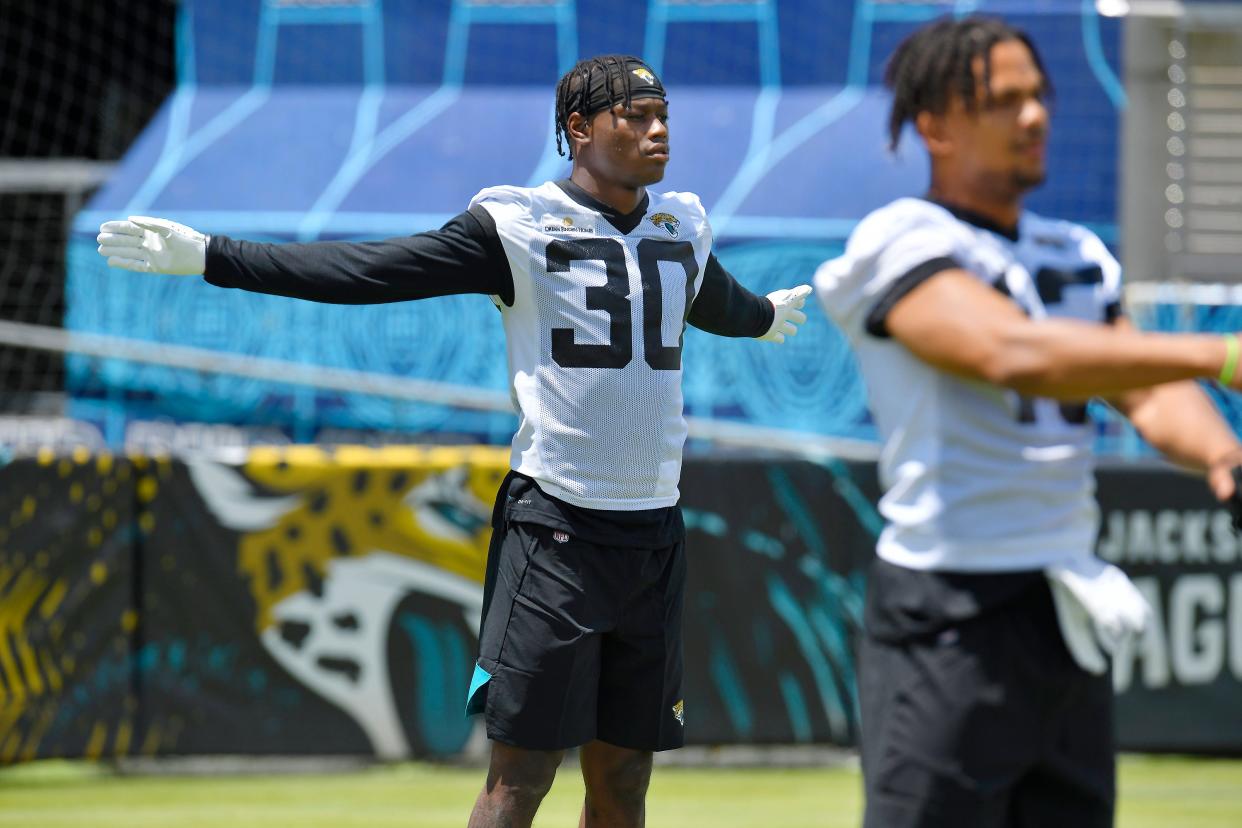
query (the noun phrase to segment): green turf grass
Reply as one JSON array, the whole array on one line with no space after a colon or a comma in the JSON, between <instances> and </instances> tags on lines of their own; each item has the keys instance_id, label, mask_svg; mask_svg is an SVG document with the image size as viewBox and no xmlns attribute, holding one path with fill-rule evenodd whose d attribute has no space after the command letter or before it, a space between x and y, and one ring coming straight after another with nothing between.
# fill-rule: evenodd
<instances>
[{"instance_id":1,"label":"green turf grass","mask_svg":"<svg viewBox=\"0 0 1242 828\"><path fill-rule=\"evenodd\" d=\"M415 764L376 767L356 772L290 776L120 777L85 763L46 762L0 770L0 826L28 828L142 828L149 825L164 828L336 828L401 826L405 828L462 828L483 777L482 770ZM858 772L853 769L692 769L660 767L656 770L649 799L649 828L704 826L715 828L831 828L858 825L861 802ZM1120 828L1235 828L1242 825L1242 761L1127 757L1121 767ZM541 828L575 827L583 790L576 766L565 765L535 824Z\"/></svg>"}]
</instances>

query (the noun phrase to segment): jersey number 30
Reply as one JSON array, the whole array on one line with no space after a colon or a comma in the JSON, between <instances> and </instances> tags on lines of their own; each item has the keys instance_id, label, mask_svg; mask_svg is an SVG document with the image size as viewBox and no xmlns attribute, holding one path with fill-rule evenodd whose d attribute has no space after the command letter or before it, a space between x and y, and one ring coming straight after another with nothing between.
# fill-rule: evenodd
<instances>
[{"instance_id":1,"label":"jersey number 30","mask_svg":"<svg viewBox=\"0 0 1242 828\"><path fill-rule=\"evenodd\" d=\"M546 249L546 268L549 273L568 272L573 261L599 261L605 265L606 284L585 287L586 309L606 311L610 321L610 335L607 344L576 343L574 328L552 328L551 333L552 359L563 368L624 368L632 361L632 307L629 298L629 279L624 248L621 242L607 237L569 240L553 240ZM662 332L663 297L659 266L660 261L680 264L685 274L685 299L683 317L689 310L693 297L693 287L699 268L690 242L666 242L643 238L637 245L639 270L643 292L643 340L645 361L654 370L676 370L681 368L682 336L674 346L663 345Z\"/></svg>"}]
</instances>

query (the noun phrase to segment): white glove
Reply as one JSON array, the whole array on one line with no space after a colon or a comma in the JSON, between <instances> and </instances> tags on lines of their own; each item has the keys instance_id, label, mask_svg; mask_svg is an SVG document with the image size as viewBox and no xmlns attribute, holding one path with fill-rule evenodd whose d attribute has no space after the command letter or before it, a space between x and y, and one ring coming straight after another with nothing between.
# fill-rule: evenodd
<instances>
[{"instance_id":1,"label":"white glove","mask_svg":"<svg viewBox=\"0 0 1242 828\"><path fill-rule=\"evenodd\" d=\"M796 336L798 325L804 323L807 317L801 310L807 297L813 292L811 286L805 284L794 288L778 290L767 294L767 298L772 304L775 310L773 321L767 332L756 338L765 341L784 343L786 336Z\"/></svg>"},{"instance_id":2,"label":"white glove","mask_svg":"<svg viewBox=\"0 0 1242 828\"><path fill-rule=\"evenodd\" d=\"M131 215L128 220L103 222L97 237L99 254L107 258L107 263L111 266L139 272L181 275L201 275L205 272L207 236L181 224L165 219Z\"/></svg>"},{"instance_id":3,"label":"white glove","mask_svg":"<svg viewBox=\"0 0 1242 828\"><path fill-rule=\"evenodd\" d=\"M1102 674L1109 668L1103 652L1114 656L1134 638L1140 635L1151 621L1153 611L1144 597L1121 569L1091 556L1046 568L1045 573L1050 583L1059 624L1068 649L1075 660L1083 669L1095 674Z\"/></svg>"}]
</instances>

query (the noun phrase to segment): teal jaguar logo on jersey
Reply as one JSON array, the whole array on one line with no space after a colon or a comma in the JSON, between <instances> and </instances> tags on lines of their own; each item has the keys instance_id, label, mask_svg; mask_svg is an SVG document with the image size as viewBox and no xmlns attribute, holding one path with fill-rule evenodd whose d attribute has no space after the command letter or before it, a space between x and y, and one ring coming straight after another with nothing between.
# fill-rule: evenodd
<instances>
[{"instance_id":1,"label":"teal jaguar logo on jersey","mask_svg":"<svg viewBox=\"0 0 1242 828\"><path fill-rule=\"evenodd\" d=\"M649 70L644 67L639 67L632 70L632 74L638 77L647 83L651 84L655 84L655 77Z\"/></svg>"},{"instance_id":2,"label":"teal jaguar logo on jersey","mask_svg":"<svg viewBox=\"0 0 1242 828\"><path fill-rule=\"evenodd\" d=\"M649 216L649 219L654 225L663 229L673 238L677 238L679 232L680 220L669 213L660 212Z\"/></svg>"}]
</instances>

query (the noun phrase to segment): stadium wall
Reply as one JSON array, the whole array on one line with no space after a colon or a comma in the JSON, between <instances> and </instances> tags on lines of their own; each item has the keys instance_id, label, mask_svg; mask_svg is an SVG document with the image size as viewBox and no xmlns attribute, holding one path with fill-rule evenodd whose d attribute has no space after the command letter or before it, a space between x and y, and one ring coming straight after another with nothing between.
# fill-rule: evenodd
<instances>
[{"instance_id":1,"label":"stadium wall","mask_svg":"<svg viewBox=\"0 0 1242 828\"><path fill-rule=\"evenodd\" d=\"M493 495L507 468L507 451L493 448L316 448L256 449L231 460L180 460L83 452L12 460L0 472L0 763L48 757L207 754L362 754L385 758L453 756L477 736L462 710L474 656ZM877 486L872 464L812 463L759 458L691 459L683 475L690 569L685 628L687 737L692 744L855 743L858 723L853 651L861 616L865 571L880 523L874 508ZM1124 466L1098 473L1103 522L1097 552L1126 569L1156 607L1157 624L1114 668L1120 744L1127 749L1242 754L1242 575L1237 574L1242 545L1200 481L1163 468Z\"/></svg>"}]
</instances>

